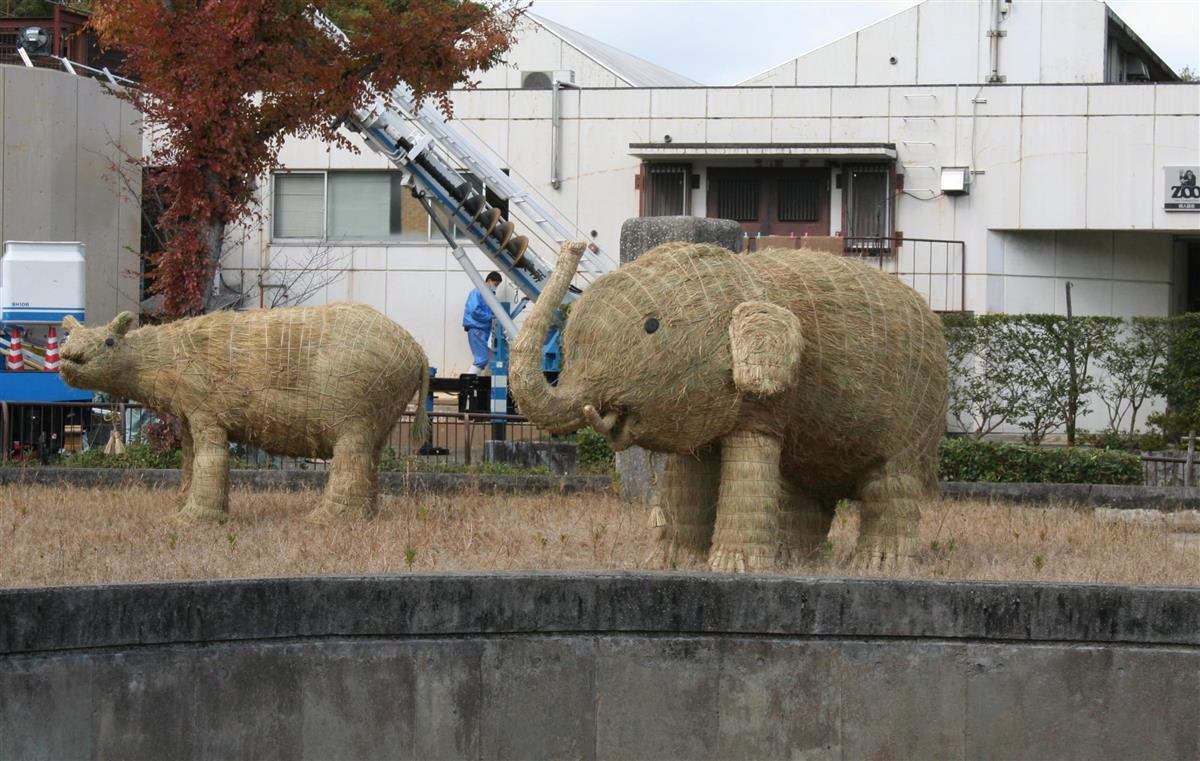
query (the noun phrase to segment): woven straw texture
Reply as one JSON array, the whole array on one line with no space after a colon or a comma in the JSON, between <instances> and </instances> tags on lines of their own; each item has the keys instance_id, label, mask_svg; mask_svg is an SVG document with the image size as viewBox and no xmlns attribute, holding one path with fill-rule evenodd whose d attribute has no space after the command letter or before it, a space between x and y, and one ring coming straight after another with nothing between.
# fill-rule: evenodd
<instances>
[{"instance_id":1,"label":"woven straw texture","mask_svg":"<svg viewBox=\"0 0 1200 761\"><path fill-rule=\"evenodd\" d=\"M823 542L837 499L862 499L861 562L872 565L903 563L911 554L919 515L918 500L936 486L936 444L944 429L947 366L940 322L917 293L896 278L849 259L811 251L769 250L742 256L709 244L662 245L592 284L573 307L564 336L564 371L553 389L531 372L552 305L559 303L563 269L573 272L578 246L565 246L553 279L512 350L512 388L522 411L540 424L563 431L591 424L619 448L633 444L676 455L668 464L661 500L652 522L661 539L655 562L669 565L680 551L707 553L712 568L738 570L771 567L778 559L814 551Z\"/></svg>"},{"instance_id":2,"label":"woven straw texture","mask_svg":"<svg viewBox=\"0 0 1200 761\"><path fill-rule=\"evenodd\" d=\"M423 441L428 425L423 401L428 391L428 364L422 348L403 328L366 305L340 303L317 307L215 313L158 326L128 330L133 315L124 312L105 327L87 328L69 322L70 335L62 351L62 378L69 384L137 400L181 420L184 444L183 489L189 493L181 516L190 520L221 521L228 517L228 441L253 445L273 454L333 459L325 500L312 519L371 516L376 506L378 461L389 433L408 402L419 392L414 439Z\"/></svg>"}]
</instances>

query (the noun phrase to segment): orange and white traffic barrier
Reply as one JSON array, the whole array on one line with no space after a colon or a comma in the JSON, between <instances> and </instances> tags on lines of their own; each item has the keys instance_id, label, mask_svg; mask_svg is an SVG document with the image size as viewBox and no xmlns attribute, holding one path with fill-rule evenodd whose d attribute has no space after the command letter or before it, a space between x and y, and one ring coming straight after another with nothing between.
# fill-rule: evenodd
<instances>
[{"instance_id":1,"label":"orange and white traffic barrier","mask_svg":"<svg viewBox=\"0 0 1200 761\"><path fill-rule=\"evenodd\" d=\"M6 370L11 371L24 371L24 361L20 338L18 329L12 328L10 331L9 350L6 362Z\"/></svg>"},{"instance_id":2,"label":"orange and white traffic barrier","mask_svg":"<svg viewBox=\"0 0 1200 761\"><path fill-rule=\"evenodd\" d=\"M49 328L44 359L43 371L54 372L59 371L60 365L60 359L57 335L55 327L51 326Z\"/></svg>"}]
</instances>

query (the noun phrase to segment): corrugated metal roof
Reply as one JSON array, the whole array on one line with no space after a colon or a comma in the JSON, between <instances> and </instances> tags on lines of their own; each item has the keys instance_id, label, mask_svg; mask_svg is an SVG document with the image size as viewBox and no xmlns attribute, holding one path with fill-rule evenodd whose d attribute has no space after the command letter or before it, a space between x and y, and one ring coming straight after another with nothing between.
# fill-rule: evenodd
<instances>
[{"instance_id":1,"label":"corrugated metal roof","mask_svg":"<svg viewBox=\"0 0 1200 761\"><path fill-rule=\"evenodd\" d=\"M527 14L527 17L604 67L629 84L636 87L700 87L702 84L576 31L534 14Z\"/></svg>"}]
</instances>

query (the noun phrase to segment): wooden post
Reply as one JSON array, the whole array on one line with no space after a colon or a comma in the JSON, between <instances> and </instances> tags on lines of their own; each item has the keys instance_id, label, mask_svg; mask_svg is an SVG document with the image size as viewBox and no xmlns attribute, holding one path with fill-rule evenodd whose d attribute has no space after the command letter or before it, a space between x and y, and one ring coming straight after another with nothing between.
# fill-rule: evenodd
<instances>
[{"instance_id":1,"label":"wooden post","mask_svg":"<svg viewBox=\"0 0 1200 761\"><path fill-rule=\"evenodd\" d=\"M1187 439L1187 452L1184 467L1184 487L1191 487L1195 480L1193 476L1195 461L1195 456L1197 436L1195 430L1190 430Z\"/></svg>"}]
</instances>

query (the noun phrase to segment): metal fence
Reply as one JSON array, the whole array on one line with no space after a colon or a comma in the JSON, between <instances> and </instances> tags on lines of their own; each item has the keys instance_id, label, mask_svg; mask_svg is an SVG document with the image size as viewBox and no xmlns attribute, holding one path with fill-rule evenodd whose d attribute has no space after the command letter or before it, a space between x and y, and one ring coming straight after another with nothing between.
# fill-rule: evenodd
<instances>
[{"instance_id":1,"label":"metal fence","mask_svg":"<svg viewBox=\"0 0 1200 761\"><path fill-rule=\"evenodd\" d=\"M845 238L845 255L876 267L901 279L924 297L934 311L943 312L965 311L966 267L965 241L899 237Z\"/></svg>"},{"instance_id":2,"label":"metal fence","mask_svg":"<svg viewBox=\"0 0 1200 761\"><path fill-rule=\"evenodd\" d=\"M1198 469L1195 460L1195 452L1177 451L1160 451L1142 453L1143 475L1144 484L1150 486L1197 486Z\"/></svg>"},{"instance_id":3,"label":"metal fence","mask_svg":"<svg viewBox=\"0 0 1200 761\"><path fill-rule=\"evenodd\" d=\"M136 403L63 402L59 403L17 403L0 401L0 443L3 453L1 459L10 463L53 462L70 455L106 445L113 430L118 430L125 444L145 442L142 426L158 418L154 412ZM553 436L521 416L489 413L436 411L430 414L430 435L425 442L413 442L411 434L416 415L415 410L405 411L388 437L389 457L415 468L434 466L471 466L485 461L486 441L493 440L520 442L550 441ZM231 453L240 467L296 469L325 469L328 464L326 460L275 456L250 446L231 443Z\"/></svg>"}]
</instances>

